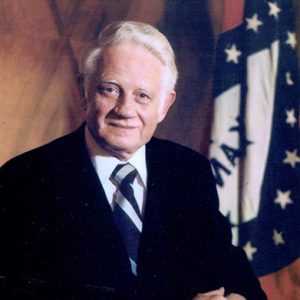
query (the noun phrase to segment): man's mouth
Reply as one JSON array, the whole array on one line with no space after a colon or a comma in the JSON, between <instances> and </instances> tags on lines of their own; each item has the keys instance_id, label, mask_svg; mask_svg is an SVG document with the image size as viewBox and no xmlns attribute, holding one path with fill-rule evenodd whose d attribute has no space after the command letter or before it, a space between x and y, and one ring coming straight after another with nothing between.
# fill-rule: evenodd
<instances>
[{"instance_id":1,"label":"man's mouth","mask_svg":"<svg viewBox=\"0 0 300 300\"><path fill-rule=\"evenodd\" d=\"M115 127L123 129L133 129L137 127L135 126L126 124L114 122L110 122L109 125Z\"/></svg>"}]
</instances>

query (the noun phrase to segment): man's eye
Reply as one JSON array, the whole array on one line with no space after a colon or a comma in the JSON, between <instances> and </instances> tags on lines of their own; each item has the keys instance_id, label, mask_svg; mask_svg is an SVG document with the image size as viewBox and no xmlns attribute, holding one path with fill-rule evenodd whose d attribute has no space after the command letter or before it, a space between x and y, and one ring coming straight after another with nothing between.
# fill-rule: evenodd
<instances>
[{"instance_id":1,"label":"man's eye","mask_svg":"<svg viewBox=\"0 0 300 300\"><path fill-rule=\"evenodd\" d=\"M150 98L147 94L143 93L139 93L139 98L142 99L150 99Z\"/></svg>"},{"instance_id":2,"label":"man's eye","mask_svg":"<svg viewBox=\"0 0 300 300\"><path fill-rule=\"evenodd\" d=\"M108 88L110 87L106 88L103 88L104 91L108 93L113 93L115 90L112 88Z\"/></svg>"},{"instance_id":3,"label":"man's eye","mask_svg":"<svg viewBox=\"0 0 300 300\"><path fill-rule=\"evenodd\" d=\"M117 87L107 86L100 86L98 89L98 91L100 94L104 94L112 96L119 96L120 93L118 88Z\"/></svg>"}]
</instances>

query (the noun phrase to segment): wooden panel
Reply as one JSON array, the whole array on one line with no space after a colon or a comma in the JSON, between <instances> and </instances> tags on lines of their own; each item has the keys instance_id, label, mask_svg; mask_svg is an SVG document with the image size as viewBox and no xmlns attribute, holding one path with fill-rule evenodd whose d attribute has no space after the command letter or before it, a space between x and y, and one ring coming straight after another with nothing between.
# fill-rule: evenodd
<instances>
[{"instance_id":1,"label":"wooden panel","mask_svg":"<svg viewBox=\"0 0 300 300\"><path fill-rule=\"evenodd\" d=\"M156 25L162 18L165 0L142 1L138 0L98 1L94 0L84 1L76 1L66 0L62 1L56 0L52 6L52 10L56 16L57 23L64 35L68 35L75 39L85 41L95 40L98 34L107 24L111 22L125 19L128 20L137 20Z\"/></svg>"},{"instance_id":2,"label":"wooden panel","mask_svg":"<svg viewBox=\"0 0 300 300\"><path fill-rule=\"evenodd\" d=\"M0 0L0 33L6 34L23 35L30 35L31 37L54 38L58 38L58 33L57 28L54 22L53 16L47 0Z\"/></svg>"},{"instance_id":3,"label":"wooden panel","mask_svg":"<svg viewBox=\"0 0 300 300\"><path fill-rule=\"evenodd\" d=\"M106 0L101 1L95 0L82 1L64 0L57 0L52 3L51 7L56 20L57 25L60 29L62 35L67 36L71 36L76 39L87 41L90 41L95 39L98 33L98 26L103 23L103 19L105 19L107 6L110 1Z\"/></svg>"},{"instance_id":4,"label":"wooden panel","mask_svg":"<svg viewBox=\"0 0 300 300\"><path fill-rule=\"evenodd\" d=\"M210 96L210 87L211 71L214 47L213 34L210 25L208 9L207 5L200 1L189 1L189 5L179 1L170 1L166 7L164 17L160 25L163 32L167 35L175 50L177 57L177 62L179 70L179 81L177 87L177 99L170 113L167 117L166 122L162 123L158 131L158 135L163 138L167 137L173 140L206 154L208 148L210 136L210 129L212 109L212 100Z\"/></svg>"},{"instance_id":5,"label":"wooden panel","mask_svg":"<svg viewBox=\"0 0 300 300\"><path fill-rule=\"evenodd\" d=\"M162 0L142 1L138 0L131 0L130 5L126 19L131 20L139 21L148 23L154 26L155 26L163 19L163 15L166 3L165 4L166 0Z\"/></svg>"},{"instance_id":6,"label":"wooden panel","mask_svg":"<svg viewBox=\"0 0 300 300\"><path fill-rule=\"evenodd\" d=\"M0 128L0 138L1 144L6 146L2 149L0 156L0 165L9 158L44 143L72 129L77 126L81 115L77 91L74 80L72 63L65 49L65 44L57 40L32 40L25 37L6 36L2 35L0 39L1 46L0 51L1 73L0 77L1 85L0 94L1 104L0 117L1 121Z\"/></svg>"}]
</instances>

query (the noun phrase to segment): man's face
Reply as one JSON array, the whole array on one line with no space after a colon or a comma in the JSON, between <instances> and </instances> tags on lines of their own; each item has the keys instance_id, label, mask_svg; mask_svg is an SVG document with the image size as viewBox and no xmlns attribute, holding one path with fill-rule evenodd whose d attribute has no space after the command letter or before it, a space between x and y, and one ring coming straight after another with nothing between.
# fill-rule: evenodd
<instances>
[{"instance_id":1,"label":"man's face","mask_svg":"<svg viewBox=\"0 0 300 300\"><path fill-rule=\"evenodd\" d=\"M162 121L175 98L175 91L168 91L168 78L166 69L158 58L144 48L135 44L128 43L119 45L111 46L104 51L100 65L100 72L92 86L89 98L87 101L87 110L86 121L89 129L99 145L109 153L123 160L127 160L138 148L147 143L154 133L158 123Z\"/></svg>"}]
</instances>

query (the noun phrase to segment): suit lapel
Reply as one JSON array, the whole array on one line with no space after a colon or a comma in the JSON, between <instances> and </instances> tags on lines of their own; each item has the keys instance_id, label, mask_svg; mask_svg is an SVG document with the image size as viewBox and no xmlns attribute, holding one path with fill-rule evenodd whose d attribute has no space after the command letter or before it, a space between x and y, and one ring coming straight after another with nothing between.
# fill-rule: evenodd
<instances>
[{"instance_id":1,"label":"suit lapel","mask_svg":"<svg viewBox=\"0 0 300 300\"><path fill-rule=\"evenodd\" d=\"M168 201L168 193L167 186L164 175L162 172L162 164L163 158L160 157L157 147L153 147L151 141L146 147L146 158L148 175L146 204L143 225L143 230L141 235L139 252L138 271L143 291L141 293L155 293L155 291L159 291L159 297L168 298L167 295L169 288L167 287L170 277L169 270L170 272L168 257L169 242L168 217L167 218L168 210L166 204Z\"/></svg>"},{"instance_id":2,"label":"suit lapel","mask_svg":"<svg viewBox=\"0 0 300 300\"><path fill-rule=\"evenodd\" d=\"M109 285L121 287L128 282L128 277L130 277L130 266L126 252L119 233L115 225L112 212L104 191L97 174L91 162L84 140L83 127L74 136L72 141L68 148L76 149L68 160L64 162L62 173L66 176L61 179L61 183L65 197L61 197L66 203L61 203L61 207L68 207L63 218L68 221L70 235L68 239L73 240L75 249L71 253L74 257L69 259L82 271L87 272L82 276L88 279L92 278L94 282L105 283Z\"/></svg>"}]
</instances>

